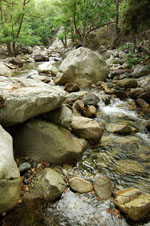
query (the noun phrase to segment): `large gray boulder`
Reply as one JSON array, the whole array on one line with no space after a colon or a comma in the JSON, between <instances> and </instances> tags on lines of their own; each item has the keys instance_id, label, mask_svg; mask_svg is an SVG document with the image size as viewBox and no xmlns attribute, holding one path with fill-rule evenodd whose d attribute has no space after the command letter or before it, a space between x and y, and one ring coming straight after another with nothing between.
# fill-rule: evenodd
<instances>
[{"instance_id":1,"label":"large gray boulder","mask_svg":"<svg viewBox=\"0 0 150 226\"><path fill-rule=\"evenodd\" d=\"M36 120L34 121L30 121L26 123L19 129L14 137L14 141L15 147L17 151L22 152L27 156L31 157L32 159L39 160L45 160L51 163L55 163L72 162L77 160L81 157L82 153L87 146L87 144L85 140L76 138L72 136L72 134L66 129L49 122L40 120Z\"/></svg>"},{"instance_id":2,"label":"large gray boulder","mask_svg":"<svg viewBox=\"0 0 150 226\"><path fill-rule=\"evenodd\" d=\"M0 62L0 76L2 76L11 77L12 75L12 70L11 70L2 62Z\"/></svg>"},{"instance_id":3,"label":"large gray boulder","mask_svg":"<svg viewBox=\"0 0 150 226\"><path fill-rule=\"evenodd\" d=\"M1 96L3 97L4 101L4 105L0 110L0 123L2 124L9 125L13 125L19 123L21 123L35 116L48 112L57 108L61 106L61 105L65 99L66 92L59 88L60 87L55 87L44 83L39 81L36 81L32 79L22 78L10 78L0 77L0 84Z\"/></svg>"},{"instance_id":4,"label":"large gray boulder","mask_svg":"<svg viewBox=\"0 0 150 226\"><path fill-rule=\"evenodd\" d=\"M14 159L13 154L13 149L12 138L0 125L0 213L2 213L14 207L20 195L21 186L22 180L20 176L19 170Z\"/></svg>"},{"instance_id":5,"label":"large gray boulder","mask_svg":"<svg viewBox=\"0 0 150 226\"><path fill-rule=\"evenodd\" d=\"M138 65L134 68L133 75L135 78L139 78L147 75L150 74L150 71L147 66L142 65Z\"/></svg>"},{"instance_id":6,"label":"large gray boulder","mask_svg":"<svg viewBox=\"0 0 150 226\"><path fill-rule=\"evenodd\" d=\"M63 61L59 67L59 71L56 76L55 80L55 84L59 85L63 85L67 83L74 83L78 85L80 87L87 87L99 81L105 81L108 75L108 71L105 63L100 57L100 56L90 49L81 47L81 48L76 49L71 51Z\"/></svg>"}]
</instances>

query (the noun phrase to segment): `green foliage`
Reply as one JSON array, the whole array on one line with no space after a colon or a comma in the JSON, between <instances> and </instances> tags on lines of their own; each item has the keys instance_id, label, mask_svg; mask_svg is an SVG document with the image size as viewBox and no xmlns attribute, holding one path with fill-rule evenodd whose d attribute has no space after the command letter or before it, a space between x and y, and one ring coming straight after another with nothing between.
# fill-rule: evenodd
<instances>
[{"instance_id":1,"label":"green foliage","mask_svg":"<svg viewBox=\"0 0 150 226\"><path fill-rule=\"evenodd\" d=\"M127 2L127 6L125 11L124 14L123 25L124 23L124 30L127 34L127 32L131 32L135 33L139 31L140 29L144 29L146 25L149 25L150 23L150 1L148 0L128 0Z\"/></svg>"},{"instance_id":2,"label":"green foliage","mask_svg":"<svg viewBox=\"0 0 150 226\"><path fill-rule=\"evenodd\" d=\"M126 55L127 59L126 57L126 62L131 68L139 63L139 60L138 59L134 57L133 53L131 51Z\"/></svg>"}]
</instances>

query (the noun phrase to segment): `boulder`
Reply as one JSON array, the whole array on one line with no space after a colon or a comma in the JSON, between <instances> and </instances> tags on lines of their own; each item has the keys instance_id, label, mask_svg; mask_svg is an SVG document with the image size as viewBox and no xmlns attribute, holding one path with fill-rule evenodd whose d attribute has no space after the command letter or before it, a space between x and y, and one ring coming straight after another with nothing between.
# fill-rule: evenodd
<instances>
[{"instance_id":1,"label":"boulder","mask_svg":"<svg viewBox=\"0 0 150 226\"><path fill-rule=\"evenodd\" d=\"M145 101L141 98L138 98L136 101L137 108L138 107L148 109L150 108L150 105Z\"/></svg>"},{"instance_id":2,"label":"boulder","mask_svg":"<svg viewBox=\"0 0 150 226\"><path fill-rule=\"evenodd\" d=\"M66 184L62 177L54 170L49 168L45 168L37 177L35 184L36 184L36 190L39 196L49 201L53 201L60 197L61 195L64 191L66 187Z\"/></svg>"},{"instance_id":3,"label":"boulder","mask_svg":"<svg viewBox=\"0 0 150 226\"><path fill-rule=\"evenodd\" d=\"M83 113L84 109L84 104L82 100L76 100L73 105L72 107L74 115L81 115Z\"/></svg>"},{"instance_id":4,"label":"boulder","mask_svg":"<svg viewBox=\"0 0 150 226\"><path fill-rule=\"evenodd\" d=\"M58 73L58 69L51 63L53 62L45 62L41 64L40 64L37 69L39 73L43 73L50 74L51 72L52 75L56 75Z\"/></svg>"},{"instance_id":5,"label":"boulder","mask_svg":"<svg viewBox=\"0 0 150 226\"><path fill-rule=\"evenodd\" d=\"M137 78L145 76L149 74L150 74L150 71L147 66L139 65L137 65L134 69L133 74L134 78Z\"/></svg>"},{"instance_id":6,"label":"boulder","mask_svg":"<svg viewBox=\"0 0 150 226\"><path fill-rule=\"evenodd\" d=\"M143 165L135 161L129 160L120 160L115 163L116 170L121 174L125 174L123 175L129 174L133 174L144 173L145 171L145 169Z\"/></svg>"},{"instance_id":7,"label":"boulder","mask_svg":"<svg viewBox=\"0 0 150 226\"><path fill-rule=\"evenodd\" d=\"M82 99L85 105L90 105L97 106L97 105L100 100L95 94L87 94L85 95L84 95Z\"/></svg>"},{"instance_id":8,"label":"boulder","mask_svg":"<svg viewBox=\"0 0 150 226\"><path fill-rule=\"evenodd\" d=\"M4 101L3 108L0 108L0 122L1 124L10 125L14 125L18 123L21 123L35 116L48 112L57 108L61 106L61 105L65 99L66 94L63 90L58 87L55 87L44 83L39 81L34 81L33 79L21 78L10 78L0 77L0 84L1 96L3 97Z\"/></svg>"},{"instance_id":9,"label":"boulder","mask_svg":"<svg viewBox=\"0 0 150 226\"><path fill-rule=\"evenodd\" d=\"M55 163L72 162L78 160L81 156L83 151L86 149L87 145L86 141L82 139L80 139L73 137L71 133L66 129L62 127L56 125L50 122L40 120L36 120L34 121L30 121L24 124L21 128L17 130L16 134L14 136L14 144L17 151L17 152L21 152L35 160L45 160L51 163Z\"/></svg>"},{"instance_id":10,"label":"boulder","mask_svg":"<svg viewBox=\"0 0 150 226\"><path fill-rule=\"evenodd\" d=\"M2 213L14 207L15 206L20 195L22 180L20 176L19 170L16 163L14 159L13 152L13 143L12 138L0 125L0 213Z\"/></svg>"},{"instance_id":11,"label":"boulder","mask_svg":"<svg viewBox=\"0 0 150 226\"><path fill-rule=\"evenodd\" d=\"M85 106L82 114L83 116L91 118L95 117L96 113L96 107L91 105L89 106Z\"/></svg>"},{"instance_id":12,"label":"boulder","mask_svg":"<svg viewBox=\"0 0 150 226\"><path fill-rule=\"evenodd\" d=\"M69 180L69 184L72 190L76 191L77 192L84 193L91 192L93 189L93 187L91 183L86 180L83 179L78 177L74 177Z\"/></svg>"},{"instance_id":13,"label":"boulder","mask_svg":"<svg viewBox=\"0 0 150 226\"><path fill-rule=\"evenodd\" d=\"M95 179L94 180L94 189L96 193L96 194L99 198L103 200L107 200L107 199L111 198L111 197L113 190L113 184L110 179L105 176L101 175L96 175Z\"/></svg>"},{"instance_id":14,"label":"boulder","mask_svg":"<svg viewBox=\"0 0 150 226\"><path fill-rule=\"evenodd\" d=\"M73 116L72 127L72 131L78 136L82 138L84 138L88 140L91 144L98 144L102 136L103 132L103 130L95 120L88 118L87 118L80 116Z\"/></svg>"},{"instance_id":15,"label":"boulder","mask_svg":"<svg viewBox=\"0 0 150 226\"><path fill-rule=\"evenodd\" d=\"M68 93L80 91L80 89L78 85L73 83L66 83L64 89L65 91L70 92Z\"/></svg>"},{"instance_id":16,"label":"boulder","mask_svg":"<svg viewBox=\"0 0 150 226\"><path fill-rule=\"evenodd\" d=\"M49 61L49 57L47 56L45 56L41 54L38 54L34 56L35 63L36 62L38 62Z\"/></svg>"},{"instance_id":17,"label":"boulder","mask_svg":"<svg viewBox=\"0 0 150 226\"><path fill-rule=\"evenodd\" d=\"M15 57L16 58L12 58L9 62L20 67L23 67L23 63L19 58Z\"/></svg>"},{"instance_id":18,"label":"boulder","mask_svg":"<svg viewBox=\"0 0 150 226\"><path fill-rule=\"evenodd\" d=\"M74 83L78 85L80 87L89 87L90 85L99 81L105 81L108 75L108 70L106 66L104 61L102 61L98 55L91 50L90 49L81 47L81 48L76 49L71 51L63 61L59 67L59 71L56 76L55 80L55 84L58 85L63 85L67 83Z\"/></svg>"},{"instance_id":19,"label":"boulder","mask_svg":"<svg viewBox=\"0 0 150 226\"><path fill-rule=\"evenodd\" d=\"M136 88L138 84L136 79L126 78L121 80L120 79L117 83L117 85L118 85L123 88Z\"/></svg>"},{"instance_id":20,"label":"boulder","mask_svg":"<svg viewBox=\"0 0 150 226\"><path fill-rule=\"evenodd\" d=\"M116 194L116 198L114 199L114 203L117 207L118 208L131 219L134 221L138 221L150 218L150 194L145 193L135 188L129 188L118 191Z\"/></svg>"},{"instance_id":21,"label":"boulder","mask_svg":"<svg viewBox=\"0 0 150 226\"><path fill-rule=\"evenodd\" d=\"M63 104L60 108L49 112L45 114L44 113L44 118L47 120L56 124L59 124L64 127L69 129L71 127L72 119L72 113L71 109L67 107L67 106Z\"/></svg>"},{"instance_id":22,"label":"boulder","mask_svg":"<svg viewBox=\"0 0 150 226\"><path fill-rule=\"evenodd\" d=\"M2 76L11 77L12 75L12 70L9 69L4 63L0 62L0 76Z\"/></svg>"},{"instance_id":23,"label":"boulder","mask_svg":"<svg viewBox=\"0 0 150 226\"><path fill-rule=\"evenodd\" d=\"M127 135L132 133L132 127L131 127L127 124L121 124L109 123L106 127L107 131L111 133L117 133L123 135Z\"/></svg>"}]
</instances>

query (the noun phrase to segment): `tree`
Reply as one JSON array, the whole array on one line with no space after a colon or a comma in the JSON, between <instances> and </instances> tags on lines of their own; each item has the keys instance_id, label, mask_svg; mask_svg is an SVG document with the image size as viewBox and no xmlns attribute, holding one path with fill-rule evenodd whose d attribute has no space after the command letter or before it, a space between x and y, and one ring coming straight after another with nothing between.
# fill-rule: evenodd
<instances>
[{"instance_id":1,"label":"tree","mask_svg":"<svg viewBox=\"0 0 150 226\"><path fill-rule=\"evenodd\" d=\"M16 42L19 42L20 34L22 30L23 26L23 22L27 5L31 0L2 0L0 1L1 17L1 22L0 29L1 31L0 36L0 40L2 43L6 43L7 45L9 55L16 56ZM26 29L27 27L27 23L26 26L24 28L24 35L30 33L30 29ZM24 38L25 40L25 35Z\"/></svg>"}]
</instances>

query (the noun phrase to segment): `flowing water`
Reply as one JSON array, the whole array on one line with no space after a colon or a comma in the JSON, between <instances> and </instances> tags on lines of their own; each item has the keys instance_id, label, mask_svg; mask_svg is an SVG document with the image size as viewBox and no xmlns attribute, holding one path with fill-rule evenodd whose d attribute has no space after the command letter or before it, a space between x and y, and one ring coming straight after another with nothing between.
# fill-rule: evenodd
<instances>
[{"instance_id":1,"label":"flowing water","mask_svg":"<svg viewBox=\"0 0 150 226\"><path fill-rule=\"evenodd\" d=\"M92 182L95 175L98 174L103 174L109 177L114 182L114 189L120 189L130 187L135 187L143 191L150 193L150 136L145 127L145 123L149 116L142 113L131 110L132 100L122 101L110 95L110 103L106 106L102 98L106 95L100 89L92 88L87 91L96 94L100 99L97 111L96 119L105 130L102 141L99 145L88 148L84 153L82 159L77 163L75 167L67 171L67 176L79 176ZM118 218L113 214L106 211L109 208L115 208L112 199L105 202L99 201L93 193L83 194L78 194L71 191L69 189L62 195L61 199L53 203L29 205L32 209L33 214L24 214L24 208L29 208L26 201L24 205L22 204L18 210L17 208L11 211L6 218L2 222L2 226L30 226L39 225L62 226L115 226L138 225L150 225L150 223L146 223L136 224L132 222L127 222L126 218L122 216ZM117 135L107 132L106 127L111 123L127 123L138 130L137 133L130 135ZM21 72L16 76L24 76L29 77L34 74L37 75L36 67L30 67L30 70ZM18 219L17 215L21 215L22 217Z\"/></svg>"}]
</instances>

